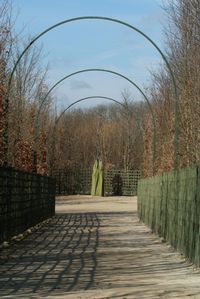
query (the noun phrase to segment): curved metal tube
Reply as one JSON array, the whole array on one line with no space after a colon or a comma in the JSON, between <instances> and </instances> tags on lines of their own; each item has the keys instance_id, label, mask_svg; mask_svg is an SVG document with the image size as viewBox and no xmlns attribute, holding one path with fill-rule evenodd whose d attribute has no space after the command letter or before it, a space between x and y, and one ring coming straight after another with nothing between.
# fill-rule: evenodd
<instances>
[{"instance_id":1,"label":"curved metal tube","mask_svg":"<svg viewBox=\"0 0 200 299\"><path fill-rule=\"evenodd\" d=\"M74 103L71 103L68 107L63 110L59 116L55 121L55 126L57 126L57 124L61 118L65 113L68 110L73 106L78 103L89 99L104 99L112 101L120 105L124 108L126 108L126 106L122 103L110 97L100 96L87 96L89 97L85 97L73 102Z\"/></svg>"},{"instance_id":2,"label":"curved metal tube","mask_svg":"<svg viewBox=\"0 0 200 299\"><path fill-rule=\"evenodd\" d=\"M176 169L178 165L179 137L179 101L178 94L175 77L169 62L167 58L155 42L147 35L136 27L133 26L128 23L122 21L114 18L99 16L80 16L82 17L77 17L65 20L64 20L49 27L36 36L26 47L22 52L18 58L13 68L8 81L8 87L6 96L5 101L5 113L7 113L8 112L9 102L10 91L12 79L15 71L21 59L28 49L41 37L47 33L55 28L71 22L79 21L84 20L101 20L108 21L120 24L125 26L133 30L138 33L142 36L148 41L149 41L152 46L158 51L162 58L165 62L170 74L172 81L174 89L175 99L175 129L174 152L174 164ZM6 131L9 131L8 130L8 122L7 120ZM5 136L7 136L8 132L5 132Z\"/></svg>"},{"instance_id":3,"label":"curved metal tube","mask_svg":"<svg viewBox=\"0 0 200 299\"><path fill-rule=\"evenodd\" d=\"M152 163L153 175L155 172L155 167L156 147L156 125L154 112L152 108L151 104L146 95L140 87L133 81L120 73L113 71L105 69L96 68L94 69L86 69L75 72L68 75L64 77L54 84L49 90L46 94L41 103L39 107L38 113L36 118L34 130L34 152L37 152L37 147L39 131L39 119L41 111L41 110L47 99L49 95L54 89L56 87L65 80L73 76L81 73L98 71L99 72L105 72L113 74L123 78L133 85L141 93L148 105L150 112L152 116L153 126L153 154Z\"/></svg>"},{"instance_id":4,"label":"curved metal tube","mask_svg":"<svg viewBox=\"0 0 200 299\"><path fill-rule=\"evenodd\" d=\"M55 123L53 129L53 136L54 134L53 143L53 151L52 149L53 156L54 156L55 144L55 134L57 125L60 120L65 113L72 107L78 103L79 103L86 100L91 99L105 99L116 103L120 105L124 108L126 109L127 107L126 105L110 97L100 96L88 96L75 101L65 108L57 118L55 121ZM136 120L137 125L140 131L140 129L141 129L137 122L137 118L135 118ZM54 161L54 157L53 158L52 156L52 161Z\"/></svg>"},{"instance_id":5,"label":"curved metal tube","mask_svg":"<svg viewBox=\"0 0 200 299\"><path fill-rule=\"evenodd\" d=\"M117 104L121 105L124 109L127 109L127 106L124 104L110 97L100 96L87 96L89 97L85 97L73 102L73 103L70 104L67 108L63 110L59 116L55 121L55 127L56 127L59 121L64 114L72 107L78 103L89 99L105 99L116 103ZM137 118L135 117L136 122L139 130L141 130L140 126L138 124Z\"/></svg>"}]
</instances>

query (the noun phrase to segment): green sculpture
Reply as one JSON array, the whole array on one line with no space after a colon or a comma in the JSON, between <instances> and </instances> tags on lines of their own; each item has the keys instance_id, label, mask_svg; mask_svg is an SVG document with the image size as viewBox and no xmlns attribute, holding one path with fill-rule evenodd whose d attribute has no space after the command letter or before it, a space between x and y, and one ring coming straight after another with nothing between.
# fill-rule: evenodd
<instances>
[{"instance_id":1,"label":"green sculpture","mask_svg":"<svg viewBox=\"0 0 200 299\"><path fill-rule=\"evenodd\" d=\"M103 196L103 165L102 161L97 159L95 162L93 167L92 180L91 195L94 196Z\"/></svg>"}]
</instances>

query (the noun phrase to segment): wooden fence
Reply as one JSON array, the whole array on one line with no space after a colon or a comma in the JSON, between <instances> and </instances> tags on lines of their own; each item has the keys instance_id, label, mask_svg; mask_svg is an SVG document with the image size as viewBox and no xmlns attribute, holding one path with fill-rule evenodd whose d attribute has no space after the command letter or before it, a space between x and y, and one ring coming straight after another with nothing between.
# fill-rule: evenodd
<instances>
[{"instance_id":1,"label":"wooden fence","mask_svg":"<svg viewBox=\"0 0 200 299\"><path fill-rule=\"evenodd\" d=\"M161 175L145 179L139 180L138 193L138 210L140 219L151 227L152 230L171 244L175 249L184 254L187 258L198 266L200 266L200 186L200 167L191 167L188 168L161 174Z\"/></svg>"},{"instance_id":2,"label":"wooden fence","mask_svg":"<svg viewBox=\"0 0 200 299\"><path fill-rule=\"evenodd\" d=\"M16 170L12 168L0 167L0 242L7 240L11 237L20 233L42 221L53 216L55 213L55 182L52 178L26 172Z\"/></svg>"}]
</instances>

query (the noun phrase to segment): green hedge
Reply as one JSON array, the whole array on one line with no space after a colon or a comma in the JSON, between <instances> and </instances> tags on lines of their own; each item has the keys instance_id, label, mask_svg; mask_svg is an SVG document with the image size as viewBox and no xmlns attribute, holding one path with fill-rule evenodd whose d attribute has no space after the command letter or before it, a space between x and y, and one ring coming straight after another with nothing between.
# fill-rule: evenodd
<instances>
[{"instance_id":1,"label":"green hedge","mask_svg":"<svg viewBox=\"0 0 200 299\"><path fill-rule=\"evenodd\" d=\"M176 249L187 257L198 266L200 266L200 168L196 166L166 173L153 177L140 180L138 186L138 211L140 219L145 223L150 226L152 230L171 244Z\"/></svg>"}]
</instances>

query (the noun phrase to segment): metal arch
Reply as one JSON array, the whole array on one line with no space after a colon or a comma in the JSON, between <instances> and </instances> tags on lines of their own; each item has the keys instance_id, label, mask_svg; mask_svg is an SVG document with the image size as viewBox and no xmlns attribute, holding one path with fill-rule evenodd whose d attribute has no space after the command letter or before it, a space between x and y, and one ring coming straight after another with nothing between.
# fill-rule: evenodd
<instances>
[{"instance_id":1,"label":"metal arch","mask_svg":"<svg viewBox=\"0 0 200 299\"><path fill-rule=\"evenodd\" d=\"M113 71L105 69L95 68L97 69L86 69L75 72L68 75L64 77L54 84L49 90L46 94L41 103L38 112L36 119L34 131L34 152L37 152L37 146L39 130L39 119L41 110L49 95L54 89L57 86L65 80L75 75L86 72L92 72L96 71L101 72L105 72L117 75L117 76L121 77L126 80L139 90L138 91L142 94L142 95L147 103L151 113L153 122L153 157L152 159L153 163L152 167L153 171L153 175L155 172L155 168L156 148L156 125L154 112L152 108L151 104L146 95L140 87L133 81L120 73Z\"/></svg>"},{"instance_id":2,"label":"metal arch","mask_svg":"<svg viewBox=\"0 0 200 299\"><path fill-rule=\"evenodd\" d=\"M101 72L105 72L117 75L128 81L138 89L141 94L142 94L146 101L151 111L152 117L154 117L153 114L153 110L151 106L150 102L147 97L139 86L133 81L127 77L118 72L106 69L96 68L92 68L88 69L85 69L78 71L72 73L64 77L55 83L49 90L46 94L41 103L39 109L38 114L41 111L42 107L50 93L61 83L67 79L75 75L86 72L95 72L93 71Z\"/></svg>"},{"instance_id":3,"label":"metal arch","mask_svg":"<svg viewBox=\"0 0 200 299\"><path fill-rule=\"evenodd\" d=\"M45 30L43 31L34 38L32 40L26 47L22 52L18 58L13 68L8 81L8 86L7 93L5 99L5 112L7 113L8 112L9 102L10 91L12 79L17 66L23 56L30 47L41 37L47 33L55 28L63 25L68 23L83 20L88 20L92 19L97 20L101 20L108 21L120 24L125 26L133 30L138 33L142 36L148 41L149 41L152 46L158 51L165 63L170 74L172 81L174 90L175 100L175 129L174 152L174 167L177 168L179 164L178 157L180 156L178 155L179 149L179 99L178 94L175 77L169 62L167 58L155 42L147 35L144 32L133 26L128 23L122 21L114 18L99 16L80 16L82 17L77 17L65 20L55 24L49 27ZM8 138L8 121L7 120L6 130L4 131L7 131L4 135L6 136L5 139Z\"/></svg>"},{"instance_id":4,"label":"metal arch","mask_svg":"<svg viewBox=\"0 0 200 299\"><path fill-rule=\"evenodd\" d=\"M124 108L126 108L126 106L122 103L110 97L100 96L87 96L89 97L85 97L73 102L73 103L70 104L67 108L63 110L59 116L55 121L55 126L57 126L57 124L62 116L68 111L66 110L68 110L73 106L80 102L90 99L104 99L112 101L120 105Z\"/></svg>"},{"instance_id":5,"label":"metal arch","mask_svg":"<svg viewBox=\"0 0 200 299\"><path fill-rule=\"evenodd\" d=\"M55 123L53 129L53 136L54 134L53 143L53 151L52 149L53 156L54 156L55 144L55 134L57 125L63 115L72 107L78 103L79 103L86 100L91 99L105 99L113 102L121 106L126 109L127 107L126 105L110 97L102 96L88 96L75 101L68 106L63 110L59 116L59 117L56 118ZM137 118L135 117L136 122L139 129L139 130L141 129L137 122ZM53 158L52 156L52 161L54 161L54 157Z\"/></svg>"},{"instance_id":6,"label":"metal arch","mask_svg":"<svg viewBox=\"0 0 200 299\"><path fill-rule=\"evenodd\" d=\"M116 103L117 104L121 105L124 109L127 109L127 106L124 104L110 97L100 96L87 96L89 97L85 97L73 102L73 103L70 104L67 108L63 110L59 116L55 121L55 125L54 126L56 127L60 119L66 112L67 111L72 107L78 103L89 99L105 99ZM139 127L138 122L136 117L135 115L135 119L139 130L141 130L140 125Z\"/></svg>"}]
</instances>

